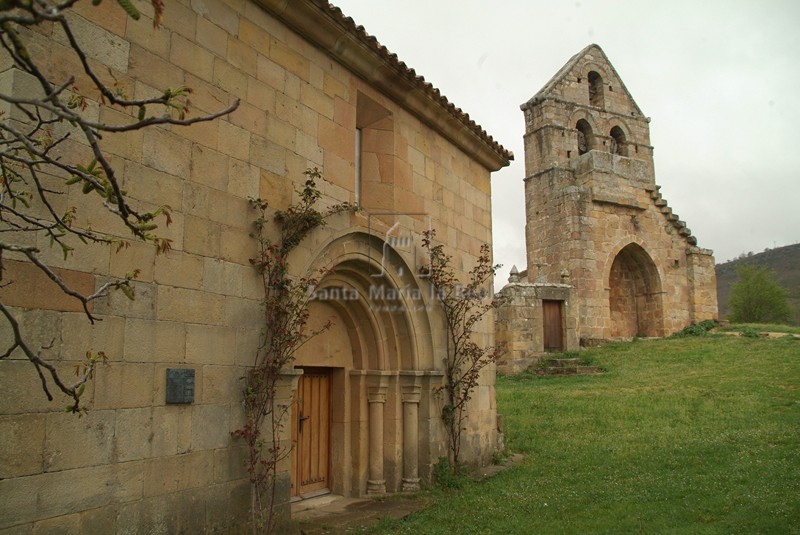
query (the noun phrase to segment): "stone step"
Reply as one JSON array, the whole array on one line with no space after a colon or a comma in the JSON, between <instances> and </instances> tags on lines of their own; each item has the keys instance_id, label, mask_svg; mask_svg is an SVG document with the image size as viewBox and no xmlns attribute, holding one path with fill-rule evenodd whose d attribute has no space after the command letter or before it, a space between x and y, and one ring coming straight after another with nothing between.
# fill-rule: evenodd
<instances>
[{"instance_id":1,"label":"stone step","mask_svg":"<svg viewBox=\"0 0 800 535\"><path fill-rule=\"evenodd\" d=\"M502 375L513 375L521 372L527 369L539 359L533 358L517 358L519 359L503 360L497 362L497 372Z\"/></svg>"},{"instance_id":2,"label":"stone step","mask_svg":"<svg viewBox=\"0 0 800 535\"><path fill-rule=\"evenodd\" d=\"M602 370L596 366L578 366L548 366L545 370L545 375L593 375L602 373Z\"/></svg>"},{"instance_id":3,"label":"stone step","mask_svg":"<svg viewBox=\"0 0 800 535\"><path fill-rule=\"evenodd\" d=\"M546 368L546 375L572 375L577 374L577 366L550 366Z\"/></svg>"},{"instance_id":4,"label":"stone step","mask_svg":"<svg viewBox=\"0 0 800 535\"><path fill-rule=\"evenodd\" d=\"M557 358L553 359L548 359L548 363L553 367L560 367L577 366L580 361L580 358Z\"/></svg>"}]
</instances>

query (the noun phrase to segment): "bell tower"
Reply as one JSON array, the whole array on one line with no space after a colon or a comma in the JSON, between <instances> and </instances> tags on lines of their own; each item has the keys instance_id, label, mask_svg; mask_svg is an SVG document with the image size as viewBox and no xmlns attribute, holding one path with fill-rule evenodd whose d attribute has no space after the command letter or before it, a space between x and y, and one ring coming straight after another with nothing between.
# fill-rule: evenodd
<instances>
[{"instance_id":1,"label":"bell tower","mask_svg":"<svg viewBox=\"0 0 800 535\"><path fill-rule=\"evenodd\" d=\"M717 318L717 307L713 252L697 247L697 240L661 196L655 178L648 118L643 114L602 49L593 43L571 58L541 90L521 106L525 120L525 153L526 237L529 280L557 282L566 274L576 289L579 333L582 340L668 335L696 321Z\"/></svg>"}]
</instances>

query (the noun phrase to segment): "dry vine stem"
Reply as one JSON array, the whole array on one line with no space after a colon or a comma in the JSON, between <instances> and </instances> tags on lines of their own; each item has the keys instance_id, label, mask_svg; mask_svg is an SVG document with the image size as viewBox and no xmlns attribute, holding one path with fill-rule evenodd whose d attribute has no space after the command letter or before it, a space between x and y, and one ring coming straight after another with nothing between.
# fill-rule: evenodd
<instances>
[{"instance_id":1,"label":"dry vine stem","mask_svg":"<svg viewBox=\"0 0 800 535\"><path fill-rule=\"evenodd\" d=\"M298 191L301 200L284 211L277 211L272 218L279 229L279 238L274 242L270 237L268 203L260 199L251 199L251 205L260 213L254 224L256 232L251 235L258 241L259 253L251 262L261 275L264 292L264 335L253 364L245 377L244 405L245 425L231 434L244 440L248 448L247 468L251 484L251 518L253 533L269 533L275 525L274 511L277 467L279 463L289 455L290 448L280 447L280 438L286 416L291 412L291 405L277 406L275 397L284 372L292 365L296 351L308 340L330 327L330 321L318 330L306 332L306 324L309 318L308 303L314 289L325 272L321 271L316 276L294 277L290 275L287 260L289 253L314 229L325 225L326 218L335 214L355 210L354 206L348 203L337 204L323 212L316 211L315 206L321 195L315 183L322 177L317 169L308 169L303 189Z\"/></svg>"},{"instance_id":2,"label":"dry vine stem","mask_svg":"<svg viewBox=\"0 0 800 535\"><path fill-rule=\"evenodd\" d=\"M446 324L447 350L445 361L445 384L442 388L445 397L441 413L448 437L451 470L458 476L460 469L460 457L462 436L467 416L467 405L479 383L481 371L506 351L503 345L483 347L474 342L475 330L486 315L500 304L493 296L491 289L494 275L501 266L491 264L489 244L482 244L476 265L468 274L468 281L463 284L457 277L451 263L452 257L444 252L443 244L433 245L435 230L424 232L422 245L427 250L430 263L421 269L434 289L437 301L442 308Z\"/></svg>"}]
</instances>

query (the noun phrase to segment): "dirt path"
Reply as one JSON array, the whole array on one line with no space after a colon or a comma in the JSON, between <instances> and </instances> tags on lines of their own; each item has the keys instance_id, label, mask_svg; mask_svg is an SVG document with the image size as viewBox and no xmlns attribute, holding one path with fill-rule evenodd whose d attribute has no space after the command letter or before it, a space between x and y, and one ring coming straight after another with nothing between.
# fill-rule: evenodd
<instances>
[{"instance_id":1,"label":"dirt path","mask_svg":"<svg viewBox=\"0 0 800 535\"><path fill-rule=\"evenodd\" d=\"M758 332L759 336L767 338L782 338L787 336L792 337L796 339L800 339L800 334L796 334L779 332ZM713 330L709 332L717 334L721 334L733 336L743 336L742 332L730 331L719 331Z\"/></svg>"},{"instance_id":2,"label":"dirt path","mask_svg":"<svg viewBox=\"0 0 800 535\"><path fill-rule=\"evenodd\" d=\"M324 535L357 534L387 518L398 520L432 505L435 501L429 494L422 492L409 495L400 494L371 499L345 498L328 495L298 503L293 506L292 518L299 524L299 531L294 532L303 535ZM514 454L502 464L483 467L472 474L473 479L482 480L491 477L514 466L524 458L521 454Z\"/></svg>"}]
</instances>

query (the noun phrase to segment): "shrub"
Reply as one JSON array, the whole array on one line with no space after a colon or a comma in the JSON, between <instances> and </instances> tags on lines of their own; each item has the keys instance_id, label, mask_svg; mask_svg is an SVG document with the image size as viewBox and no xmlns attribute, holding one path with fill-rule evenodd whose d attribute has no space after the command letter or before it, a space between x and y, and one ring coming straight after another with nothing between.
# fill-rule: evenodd
<instances>
[{"instance_id":1,"label":"shrub","mask_svg":"<svg viewBox=\"0 0 800 535\"><path fill-rule=\"evenodd\" d=\"M692 336L702 336L715 327L715 323L710 320L705 320L699 323L690 325L681 331L673 334L671 337L676 338L680 338Z\"/></svg>"},{"instance_id":2,"label":"shrub","mask_svg":"<svg viewBox=\"0 0 800 535\"><path fill-rule=\"evenodd\" d=\"M792 312L787 299L787 291L774 280L774 271L758 266L743 265L736 268L738 281L732 285L729 304L732 312L730 317L731 321L739 323L779 323L789 319Z\"/></svg>"},{"instance_id":3,"label":"shrub","mask_svg":"<svg viewBox=\"0 0 800 535\"><path fill-rule=\"evenodd\" d=\"M443 489L461 489L465 482L465 476L461 473L456 474L452 469L448 457L441 456L433 468L433 478L436 486Z\"/></svg>"},{"instance_id":4,"label":"shrub","mask_svg":"<svg viewBox=\"0 0 800 535\"><path fill-rule=\"evenodd\" d=\"M740 330L740 333L742 337L753 338L758 338L761 336L758 330L755 329L751 327L745 327Z\"/></svg>"}]
</instances>

